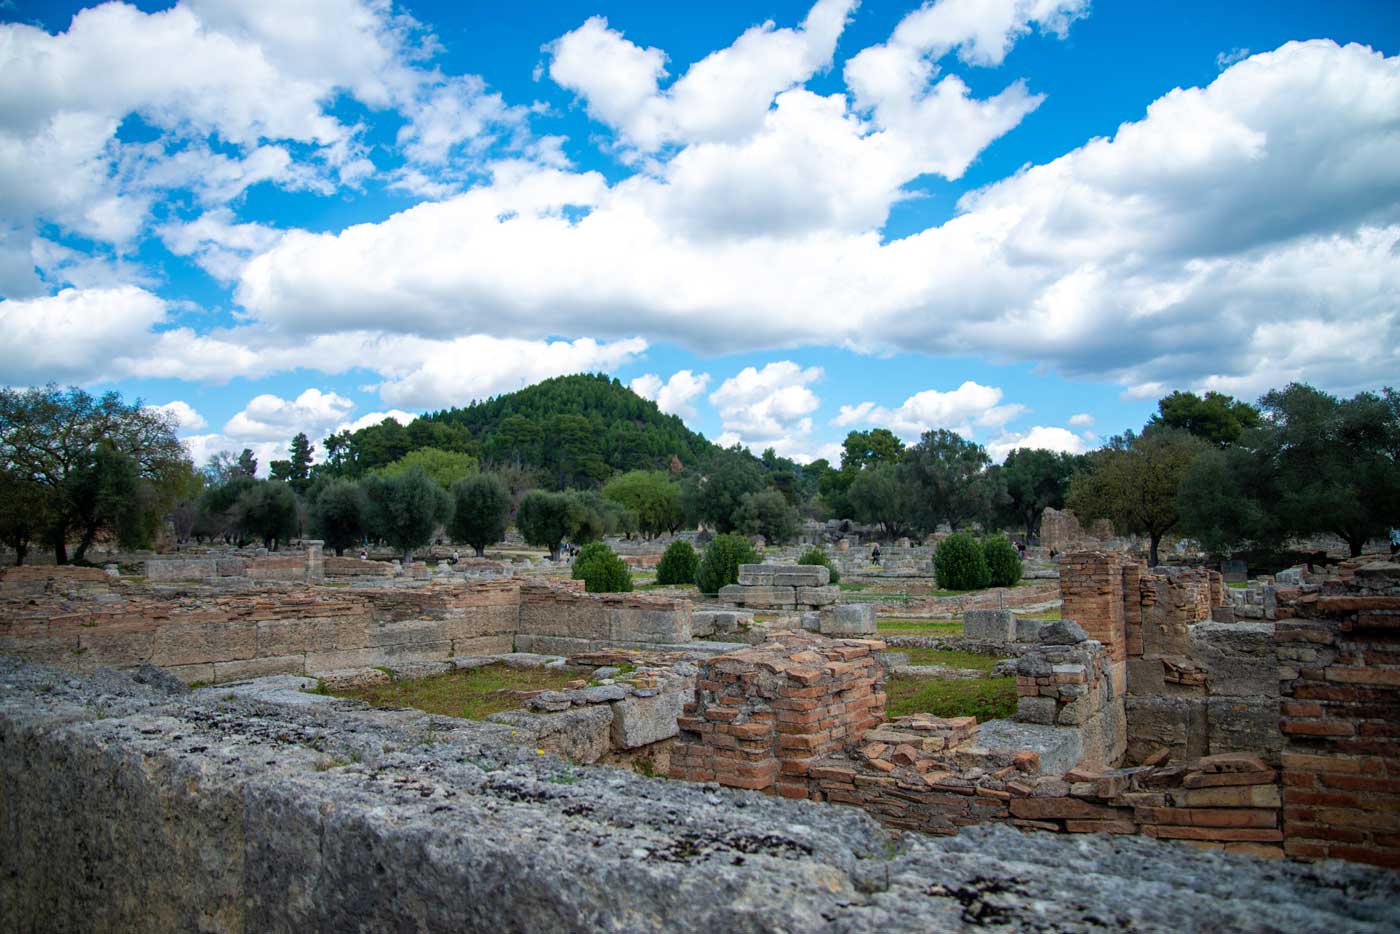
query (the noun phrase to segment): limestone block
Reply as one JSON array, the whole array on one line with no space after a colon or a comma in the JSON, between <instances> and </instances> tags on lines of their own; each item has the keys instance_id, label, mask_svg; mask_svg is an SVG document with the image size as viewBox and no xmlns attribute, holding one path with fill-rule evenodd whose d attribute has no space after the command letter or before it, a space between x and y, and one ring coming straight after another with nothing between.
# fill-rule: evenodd
<instances>
[{"instance_id":1,"label":"limestone block","mask_svg":"<svg viewBox=\"0 0 1400 934\"><path fill-rule=\"evenodd\" d=\"M964 636L968 638L1002 642L1014 641L1016 634L1016 621L1012 611L1003 609L984 609L966 611L963 618Z\"/></svg>"},{"instance_id":2,"label":"limestone block","mask_svg":"<svg viewBox=\"0 0 1400 934\"><path fill-rule=\"evenodd\" d=\"M329 618L263 620L256 623L257 656L273 657L309 651L322 651L334 648L354 648L360 645L342 645L338 642L339 625L337 620Z\"/></svg>"},{"instance_id":3,"label":"limestone block","mask_svg":"<svg viewBox=\"0 0 1400 934\"><path fill-rule=\"evenodd\" d=\"M1127 662L1127 692L1133 695L1159 695L1167 693L1163 664L1159 658L1129 658Z\"/></svg>"},{"instance_id":4,"label":"limestone block","mask_svg":"<svg viewBox=\"0 0 1400 934\"><path fill-rule=\"evenodd\" d=\"M739 605L756 608L794 608L796 604L796 587L727 585L720 590L719 597L722 601L735 603Z\"/></svg>"},{"instance_id":5,"label":"limestone block","mask_svg":"<svg viewBox=\"0 0 1400 934\"><path fill-rule=\"evenodd\" d=\"M1043 620L1031 619L1021 617L1017 617L1015 621L1015 630L1014 641L1032 643L1037 642L1040 631L1047 622Z\"/></svg>"},{"instance_id":6,"label":"limestone block","mask_svg":"<svg viewBox=\"0 0 1400 934\"><path fill-rule=\"evenodd\" d=\"M823 607L836 603L840 598L840 588L829 586L819 586L817 587L797 587L796 592L796 601L798 605L809 607Z\"/></svg>"},{"instance_id":7,"label":"limestone block","mask_svg":"<svg viewBox=\"0 0 1400 934\"><path fill-rule=\"evenodd\" d=\"M1056 718L1056 701L1049 697L1022 696L1018 700L1015 720L1020 722L1047 725L1054 725Z\"/></svg>"},{"instance_id":8,"label":"limestone block","mask_svg":"<svg viewBox=\"0 0 1400 934\"><path fill-rule=\"evenodd\" d=\"M230 661L254 658L258 653L258 637L259 623L251 620L239 620L230 622L174 623L161 626L155 630L150 659L152 663L162 667L220 661Z\"/></svg>"},{"instance_id":9,"label":"limestone block","mask_svg":"<svg viewBox=\"0 0 1400 934\"><path fill-rule=\"evenodd\" d=\"M1207 746L1209 754L1236 752L1257 752L1272 761L1282 747L1283 739L1279 727L1279 707L1277 698L1248 698L1236 697L1211 697L1206 703L1208 731Z\"/></svg>"},{"instance_id":10,"label":"limestone block","mask_svg":"<svg viewBox=\"0 0 1400 934\"><path fill-rule=\"evenodd\" d=\"M1039 630L1038 639L1041 644L1050 645L1074 645L1088 640L1088 636L1084 629L1076 622L1072 620L1050 621Z\"/></svg>"},{"instance_id":11,"label":"limestone block","mask_svg":"<svg viewBox=\"0 0 1400 934\"><path fill-rule=\"evenodd\" d=\"M1207 685L1211 696L1248 697L1278 697L1278 663L1273 642L1273 625L1269 623L1225 623L1211 622L1192 625L1189 636L1192 654L1207 674Z\"/></svg>"},{"instance_id":12,"label":"limestone block","mask_svg":"<svg viewBox=\"0 0 1400 934\"><path fill-rule=\"evenodd\" d=\"M444 632L446 637L454 640L478 638L483 636L513 633L519 628L520 613L517 606L507 606L488 605L476 607L468 607L462 610L460 616L452 616L444 621Z\"/></svg>"},{"instance_id":13,"label":"limestone block","mask_svg":"<svg viewBox=\"0 0 1400 934\"><path fill-rule=\"evenodd\" d=\"M825 607L821 610L819 620L819 630L823 635L834 636L860 636L874 634L877 630L874 604L840 604Z\"/></svg>"},{"instance_id":14,"label":"limestone block","mask_svg":"<svg viewBox=\"0 0 1400 934\"><path fill-rule=\"evenodd\" d=\"M678 732L677 722L687 701L694 694L693 679L687 679L688 686L662 691L650 697L632 696L612 704L611 738L614 746L620 749L632 749L675 736Z\"/></svg>"},{"instance_id":15,"label":"limestone block","mask_svg":"<svg viewBox=\"0 0 1400 934\"><path fill-rule=\"evenodd\" d=\"M216 661L213 666L214 672L213 682L221 682L250 679L272 675L305 673L305 656L301 654L224 662Z\"/></svg>"},{"instance_id":16,"label":"limestone block","mask_svg":"<svg viewBox=\"0 0 1400 934\"><path fill-rule=\"evenodd\" d=\"M371 624L367 631L369 646L387 646L424 643L442 642L447 640L445 623L441 620L404 620L400 621Z\"/></svg>"},{"instance_id":17,"label":"limestone block","mask_svg":"<svg viewBox=\"0 0 1400 934\"><path fill-rule=\"evenodd\" d=\"M554 753L581 764L590 764L598 761L611 750L612 704L599 704L571 708L559 713L542 714L519 710L490 715L489 720L511 727L511 738L524 745Z\"/></svg>"},{"instance_id":18,"label":"limestone block","mask_svg":"<svg viewBox=\"0 0 1400 934\"><path fill-rule=\"evenodd\" d=\"M647 609L632 607L615 607L608 610L608 638L614 641L672 643L688 642L692 640L691 615L687 605L674 608Z\"/></svg>"},{"instance_id":19,"label":"limestone block","mask_svg":"<svg viewBox=\"0 0 1400 934\"><path fill-rule=\"evenodd\" d=\"M750 564L739 566L738 583L747 586L812 587L824 587L830 583L830 571L823 565L788 565Z\"/></svg>"},{"instance_id":20,"label":"limestone block","mask_svg":"<svg viewBox=\"0 0 1400 934\"><path fill-rule=\"evenodd\" d=\"M692 614L692 638L729 635L745 626L752 624L753 614L730 610L695 610Z\"/></svg>"},{"instance_id":21,"label":"limestone block","mask_svg":"<svg viewBox=\"0 0 1400 934\"><path fill-rule=\"evenodd\" d=\"M1137 763L1156 750L1164 747L1170 749L1172 760L1195 759L1207 753L1207 714L1205 702L1196 698L1169 696L1129 696L1124 700L1129 740L1127 754L1129 763Z\"/></svg>"}]
</instances>

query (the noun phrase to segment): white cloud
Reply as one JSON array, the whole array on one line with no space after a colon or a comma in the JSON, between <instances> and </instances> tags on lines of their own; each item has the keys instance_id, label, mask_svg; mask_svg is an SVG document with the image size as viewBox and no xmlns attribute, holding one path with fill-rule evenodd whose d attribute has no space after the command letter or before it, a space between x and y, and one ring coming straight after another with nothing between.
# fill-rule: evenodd
<instances>
[{"instance_id":1,"label":"white cloud","mask_svg":"<svg viewBox=\"0 0 1400 934\"><path fill-rule=\"evenodd\" d=\"M396 409L390 409L385 411L377 411L363 414L352 421L343 422L336 426L332 433L338 433L347 431L353 433L367 427L379 424L387 419L392 419L405 427L417 418L417 414Z\"/></svg>"},{"instance_id":2,"label":"white cloud","mask_svg":"<svg viewBox=\"0 0 1400 934\"><path fill-rule=\"evenodd\" d=\"M675 373L664 383L657 374L645 374L633 379L629 387L640 396L656 402L661 411L677 415L686 419L695 418L696 410L690 401L701 394L709 383L710 377L707 373L696 374L687 368Z\"/></svg>"},{"instance_id":3,"label":"white cloud","mask_svg":"<svg viewBox=\"0 0 1400 934\"><path fill-rule=\"evenodd\" d=\"M308 388L292 401L270 394L262 394L255 397L225 424L222 432L226 437L240 441L277 440L290 437L304 431L309 437L318 438L327 433L331 427L344 419L355 407L352 400L333 392L323 392L314 388Z\"/></svg>"},{"instance_id":4,"label":"white cloud","mask_svg":"<svg viewBox=\"0 0 1400 934\"><path fill-rule=\"evenodd\" d=\"M667 57L661 49L640 47L609 26L607 19L596 16L544 47L550 56L549 77L585 100L590 115L617 130L626 144L650 153L668 143L739 140L758 129L776 95L801 84L831 63L836 44L856 0L817 0L799 29L778 28L770 21L748 29L730 47L714 52L691 67L664 92L660 87Z\"/></svg>"},{"instance_id":5,"label":"white cloud","mask_svg":"<svg viewBox=\"0 0 1400 934\"><path fill-rule=\"evenodd\" d=\"M1067 429L1060 427L1034 426L1025 432L1013 434L1005 433L984 445L994 462L1001 463L1011 451L1018 448L1041 449L1075 454L1084 453L1088 448L1084 439Z\"/></svg>"},{"instance_id":6,"label":"white cloud","mask_svg":"<svg viewBox=\"0 0 1400 934\"><path fill-rule=\"evenodd\" d=\"M949 429L971 438L976 427L999 428L1027 410L1022 404L1000 404L1004 394L999 387L984 386L973 381L965 381L956 389L946 392L929 389L912 395L894 410L868 402L842 406L831 424L842 427L865 424L888 428L907 439L915 438L924 432L936 429Z\"/></svg>"},{"instance_id":7,"label":"white cloud","mask_svg":"<svg viewBox=\"0 0 1400 934\"><path fill-rule=\"evenodd\" d=\"M12 299L0 301L0 382L7 384L43 383L50 380L87 382L107 373L111 355L146 345L151 328L165 320L166 301L138 287L126 286L107 289L63 289L57 295L24 300Z\"/></svg>"},{"instance_id":8,"label":"white cloud","mask_svg":"<svg viewBox=\"0 0 1400 934\"><path fill-rule=\"evenodd\" d=\"M1088 428L1095 424L1095 418L1092 414L1084 413L1079 413L1071 416L1068 421L1069 426L1080 428Z\"/></svg>"},{"instance_id":9,"label":"white cloud","mask_svg":"<svg viewBox=\"0 0 1400 934\"><path fill-rule=\"evenodd\" d=\"M207 426L207 420L189 404L179 399L168 403L146 406L148 408L166 415L171 419L177 431L185 432L192 431L197 431Z\"/></svg>"},{"instance_id":10,"label":"white cloud","mask_svg":"<svg viewBox=\"0 0 1400 934\"><path fill-rule=\"evenodd\" d=\"M222 282L235 281L250 257L268 249L281 239L282 232L262 224L252 223L237 223L228 209L218 209L204 213L192 222L170 221L157 230L168 249L177 255L192 256L197 264L212 276Z\"/></svg>"},{"instance_id":11,"label":"white cloud","mask_svg":"<svg viewBox=\"0 0 1400 934\"><path fill-rule=\"evenodd\" d=\"M803 368L795 362L785 360L768 363L760 370L750 366L723 382L708 398L720 414L723 430L718 442L725 446L741 443L756 451L772 446L783 456L793 456L807 447L813 424L811 414L820 406L820 398L808 387L825 376L821 367Z\"/></svg>"}]
</instances>

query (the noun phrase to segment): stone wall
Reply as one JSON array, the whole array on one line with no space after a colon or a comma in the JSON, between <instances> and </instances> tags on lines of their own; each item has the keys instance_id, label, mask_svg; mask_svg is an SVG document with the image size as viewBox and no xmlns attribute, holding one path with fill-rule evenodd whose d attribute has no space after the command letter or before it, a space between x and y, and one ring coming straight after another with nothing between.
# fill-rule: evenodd
<instances>
[{"instance_id":1,"label":"stone wall","mask_svg":"<svg viewBox=\"0 0 1400 934\"><path fill-rule=\"evenodd\" d=\"M885 669L877 654L884 644L867 640L829 639L805 633L784 633L766 643L728 655L716 656L704 661L694 695L679 722L680 736L671 753L671 777L697 781L716 781L726 786L773 792L792 798L810 797L810 764L852 742L883 720Z\"/></svg>"},{"instance_id":2,"label":"stone wall","mask_svg":"<svg viewBox=\"0 0 1400 934\"><path fill-rule=\"evenodd\" d=\"M560 582L528 581L522 582L518 648L523 651L565 655L602 645L682 645L692 641L692 609L690 600L636 593L588 594L583 592L583 581Z\"/></svg>"},{"instance_id":3,"label":"stone wall","mask_svg":"<svg viewBox=\"0 0 1400 934\"><path fill-rule=\"evenodd\" d=\"M1072 511L1047 508L1042 512L1039 537L1040 548L1061 552L1105 546L1114 541L1115 537L1111 524L1106 520L1098 520L1087 531Z\"/></svg>"}]
</instances>

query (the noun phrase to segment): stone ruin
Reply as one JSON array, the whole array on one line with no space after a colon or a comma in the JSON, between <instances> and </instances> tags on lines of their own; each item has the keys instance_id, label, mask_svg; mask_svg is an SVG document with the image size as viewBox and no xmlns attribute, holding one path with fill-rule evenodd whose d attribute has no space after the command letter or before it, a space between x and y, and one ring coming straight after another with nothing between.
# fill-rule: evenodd
<instances>
[{"instance_id":1,"label":"stone ruin","mask_svg":"<svg viewBox=\"0 0 1400 934\"><path fill-rule=\"evenodd\" d=\"M799 628L832 636L873 634L876 630L875 607L871 604L841 604L839 588L830 585L830 569L820 565L783 565L766 563L740 565L737 583L722 587L718 595L721 602L752 610L778 611L781 620L775 629Z\"/></svg>"},{"instance_id":2,"label":"stone ruin","mask_svg":"<svg viewBox=\"0 0 1400 934\"><path fill-rule=\"evenodd\" d=\"M364 581L332 588L299 581L133 585L92 569L7 569L0 577L0 651L31 662L0 661L0 910L22 929L374 927L625 928L689 928L937 930L990 920L1021 927L1053 910L1062 929L1090 928L1108 916L1141 927L1390 927L1398 921L1396 877L1332 864L1261 869L1230 855L1336 858L1400 868L1400 676L1400 566L1343 566L1340 580L1272 589L1267 620L1239 622L1217 573L1147 569L1120 554L1069 554L1061 565L1065 621L1022 630L1001 610L968 621L983 636L1035 637L1016 648L1017 716L1007 721L884 716L885 644L778 626L760 642L698 640L689 601L643 595L586 595L575 584L540 580ZM630 679L533 697L525 708L480 723L386 709L307 692L320 679L410 676L490 663L607 665L627 658L640 663ZM624 762L638 753L677 782L570 765L549 754L584 762ZM1095 894L1080 886L1085 854L1068 835L1115 834L1094 851ZM777 588L780 572L757 571L744 586ZM1185 842L1215 854L1159 847L1149 838ZM933 836L889 837L871 821ZM178 682L214 683L189 693Z\"/></svg>"}]
</instances>

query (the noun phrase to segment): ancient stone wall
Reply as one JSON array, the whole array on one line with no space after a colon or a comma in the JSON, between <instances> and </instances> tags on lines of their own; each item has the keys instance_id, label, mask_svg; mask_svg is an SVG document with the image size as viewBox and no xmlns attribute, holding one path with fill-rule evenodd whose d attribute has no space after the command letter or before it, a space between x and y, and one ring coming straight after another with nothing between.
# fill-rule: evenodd
<instances>
[{"instance_id":1,"label":"ancient stone wall","mask_svg":"<svg viewBox=\"0 0 1400 934\"><path fill-rule=\"evenodd\" d=\"M583 592L583 581L563 582L526 581L521 586L521 599L518 648L523 651L553 654L569 654L587 649L592 645L680 645L692 641L692 608L689 600L635 593L605 594L587 594Z\"/></svg>"},{"instance_id":2,"label":"ancient stone wall","mask_svg":"<svg viewBox=\"0 0 1400 934\"><path fill-rule=\"evenodd\" d=\"M1042 512L1039 539L1041 548L1061 552L1089 548L1100 548L1114 541L1114 532L1107 520L1098 520L1087 531L1072 511L1047 508Z\"/></svg>"}]
</instances>

